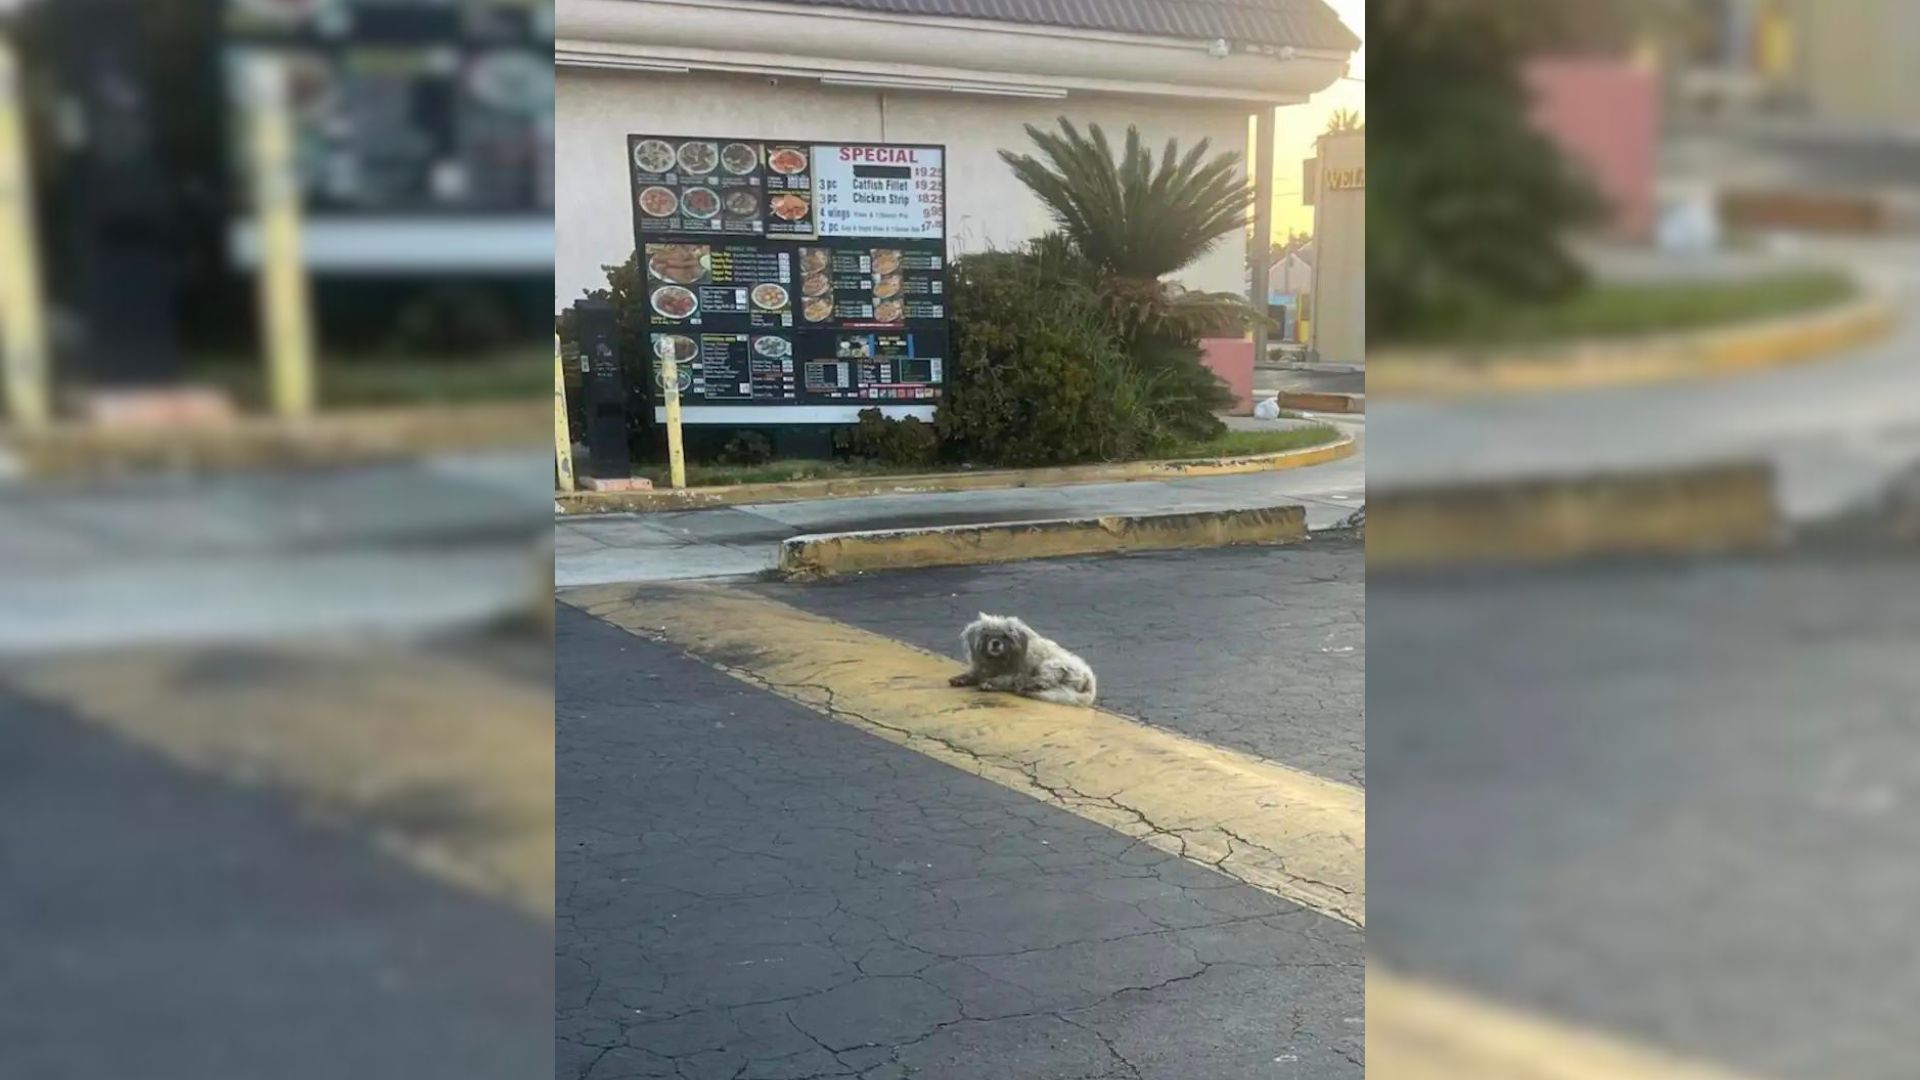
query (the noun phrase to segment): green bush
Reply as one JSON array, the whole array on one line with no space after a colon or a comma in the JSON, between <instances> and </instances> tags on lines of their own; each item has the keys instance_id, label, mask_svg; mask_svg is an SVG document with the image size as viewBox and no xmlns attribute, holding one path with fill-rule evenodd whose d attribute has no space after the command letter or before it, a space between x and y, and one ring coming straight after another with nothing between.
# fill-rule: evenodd
<instances>
[{"instance_id":1,"label":"green bush","mask_svg":"<svg viewBox=\"0 0 1920 1080\"><path fill-rule=\"evenodd\" d=\"M751 430L740 430L732 433L715 456L715 461L720 464L749 466L766 464L774 459L775 455L771 439L764 433Z\"/></svg>"},{"instance_id":2,"label":"green bush","mask_svg":"<svg viewBox=\"0 0 1920 1080\"><path fill-rule=\"evenodd\" d=\"M940 439L933 426L914 417L892 419L885 417L881 409L874 407L859 411L857 425L837 433L836 446L855 459L887 466L928 466L936 462L940 453Z\"/></svg>"},{"instance_id":3,"label":"green bush","mask_svg":"<svg viewBox=\"0 0 1920 1080\"><path fill-rule=\"evenodd\" d=\"M1159 430L1176 441L1205 441L1221 435L1227 428L1217 414L1232 407L1236 400L1231 390L1205 364L1198 340L1140 335L1129 346L1141 382L1152 389L1150 406Z\"/></svg>"},{"instance_id":4,"label":"green bush","mask_svg":"<svg viewBox=\"0 0 1920 1080\"><path fill-rule=\"evenodd\" d=\"M936 426L950 453L981 464L1029 466L1140 456L1171 439L1156 413L1156 380L1131 363L1117 327L1098 297L1083 284L1022 252L990 252L956 259L949 278L953 334L948 397L937 413Z\"/></svg>"},{"instance_id":5,"label":"green bush","mask_svg":"<svg viewBox=\"0 0 1920 1080\"><path fill-rule=\"evenodd\" d=\"M1531 123L1522 62L1565 30L1574 30L1576 10L1594 31L1617 3L1519 4L1490 0L1436 4L1422 0L1377 0L1368 46L1376 76L1368 94L1374 139L1369 145L1366 242L1367 337L1374 344L1412 339L1477 307L1563 302L1586 286L1586 271L1562 241L1570 230L1596 222L1605 204L1588 177Z\"/></svg>"}]
</instances>

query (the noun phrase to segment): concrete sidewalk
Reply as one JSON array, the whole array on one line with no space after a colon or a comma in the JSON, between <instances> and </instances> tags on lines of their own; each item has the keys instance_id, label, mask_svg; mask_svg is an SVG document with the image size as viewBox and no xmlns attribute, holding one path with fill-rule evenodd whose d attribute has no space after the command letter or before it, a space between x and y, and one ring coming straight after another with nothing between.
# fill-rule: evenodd
<instances>
[{"instance_id":1,"label":"concrete sidewalk","mask_svg":"<svg viewBox=\"0 0 1920 1080\"><path fill-rule=\"evenodd\" d=\"M1445 401L1382 401L1375 403L1375 481L1384 486L1419 487L1452 482L1582 475L1598 471L1637 471L1733 460L1768 461L1779 470L1781 509L1795 522L1818 520L1871 500L1907 465L1920 459L1920 322L1906 318L1889 338L1817 364L1722 378ZM1920 243L1807 241L1806 248L1823 260L1843 259L1910 308L1920 291Z\"/></svg>"},{"instance_id":2,"label":"concrete sidewalk","mask_svg":"<svg viewBox=\"0 0 1920 1080\"><path fill-rule=\"evenodd\" d=\"M1109 484L850 498L661 513L609 515L554 520L556 587L756 575L774 569L779 542L802 534L1050 519L1133 513L1210 510L1294 504L1305 506L1309 530L1334 528L1365 503L1365 448L1338 462L1282 472Z\"/></svg>"},{"instance_id":3,"label":"concrete sidewalk","mask_svg":"<svg viewBox=\"0 0 1920 1080\"><path fill-rule=\"evenodd\" d=\"M0 487L0 654L153 642L210 642L293 635L430 632L464 627L525 609L532 582L531 554L546 532L549 481L546 454L538 451L476 455L361 467L106 483L80 488L19 485Z\"/></svg>"}]
</instances>

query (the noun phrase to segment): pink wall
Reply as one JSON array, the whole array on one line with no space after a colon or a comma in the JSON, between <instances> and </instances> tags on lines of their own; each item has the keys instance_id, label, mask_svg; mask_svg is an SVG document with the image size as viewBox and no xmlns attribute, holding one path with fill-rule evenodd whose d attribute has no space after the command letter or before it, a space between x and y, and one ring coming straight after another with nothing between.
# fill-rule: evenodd
<instances>
[{"instance_id":1,"label":"pink wall","mask_svg":"<svg viewBox=\"0 0 1920 1080\"><path fill-rule=\"evenodd\" d=\"M1544 58L1529 62L1525 76L1534 95L1533 122L1560 145L1564 153L1589 169L1598 187L1613 205L1615 230L1633 238L1646 238L1652 234L1655 211L1655 189L1661 102L1657 74L1625 58Z\"/></svg>"},{"instance_id":2,"label":"pink wall","mask_svg":"<svg viewBox=\"0 0 1920 1080\"><path fill-rule=\"evenodd\" d=\"M1254 404L1253 397L1255 364L1253 341L1246 339L1226 339L1212 338L1201 341L1204 363L1213 373L1225 382L1235 396L1235 404L1231 411L1236 415L1251 415Z\"/></svg>"}]
</instances>

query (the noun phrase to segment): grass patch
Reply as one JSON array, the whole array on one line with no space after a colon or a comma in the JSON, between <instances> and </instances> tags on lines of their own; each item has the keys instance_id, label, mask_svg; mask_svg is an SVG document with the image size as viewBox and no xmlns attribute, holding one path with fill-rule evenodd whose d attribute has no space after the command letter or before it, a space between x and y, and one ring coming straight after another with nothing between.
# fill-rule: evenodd
<instances>
[{"instance_id":1,"label":"grass patch","mask_svg":"<svg viewBox=\"0 0 1920 1080\"><path fill-rule=\"evenodd\" d=\"M1549 304L1489 303L1462 307L1455 316L1418 329L1400 344L1431 346L1516 346L1623 337L1710 328L1785 316L1837 303L1855 296L1858 287L1844 274L1827 271L1805 271L1727 282L1599 283L1561 302Z\"/></svg>"},{"instance_id":2,"label":"grass patch","mask_svg":"<svg viewBox=\"0 0 1920 1080\"><path fill-rule=\"evenodd\" d=\"M1339 429L1323 422L1271 431L1229 431L1213 439L1182 444L1167 456L1173 458L1240 456L1276 453L1322 445L1340 438Z\"/></svg>"},{"instance_id":3,"label":"grass patch","mask_svg":"<svg viewBox=\"0 0 1920 1080\"><path fill-rule=\"evenodd\" d=\"M791 459L756 465L737 465L688 463L685 469L689 487L725 486L817 480L891 476L959 471L958 466L895 467L837 460ZM657 487L666 487L670 480L668 468L664 463L639 463L634 466L634 475L651 479Z\"/></svg>"},{"instance_id":4,"label":"grass patch","mask_svg":"<svg viewBox=\"0 0 1920 1080\"><path fill-rule=\"evenodd\" d=\"M966 466L947 464L911 467L833 460L794 459L757 465L687 464L688 487L703 487L832 479L866 478L966 471ZM1307 448L1333 442L1341 433L1331 425L1317 424L1272 431L1229 431L1217 438L1178 445L1157 459L1179 459L1255 455ZM651 479L657 487L667 487L669 480L667 465L660 463L637 463L633 474Z\"/></svg>"},{"instance_id":5,"label":"grass patch","mask_svg":"<svg viewBox=\"0 0 1920 1080\"><path fill-rule=\"evenodd\" d=\"M319 362L319 395L322 408L340 408L546 400L552 398L553 364L551 350L536 344L525 348L465 357L397 355L324 356ZM262 361L226 356L196 358L189 364L189 377L225 389L242 408L257 409L266 406L265 379Z\"/></svg>"}]
</instances>

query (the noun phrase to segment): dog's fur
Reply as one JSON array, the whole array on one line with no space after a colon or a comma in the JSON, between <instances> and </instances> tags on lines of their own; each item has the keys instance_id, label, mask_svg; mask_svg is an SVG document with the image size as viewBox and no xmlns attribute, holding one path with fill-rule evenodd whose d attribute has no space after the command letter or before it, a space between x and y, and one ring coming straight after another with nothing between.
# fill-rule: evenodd
<instances>
[{"instance_id":1,"label":"dog's fur","mask_svg":"<svg viewBox=\"0 0 1920 1080\"><path fill-rule=\"evenodd\" d=\"M973 686L989 691L1007 691L1042 700L1064 704L1091 706L1096 696L1096 681L1092 669L1082 658L1040 634L1016 617L981 615L964 629L961 637L970 665L969 671L950 679L950 686Z\"/></svg>"}]
</instances>

